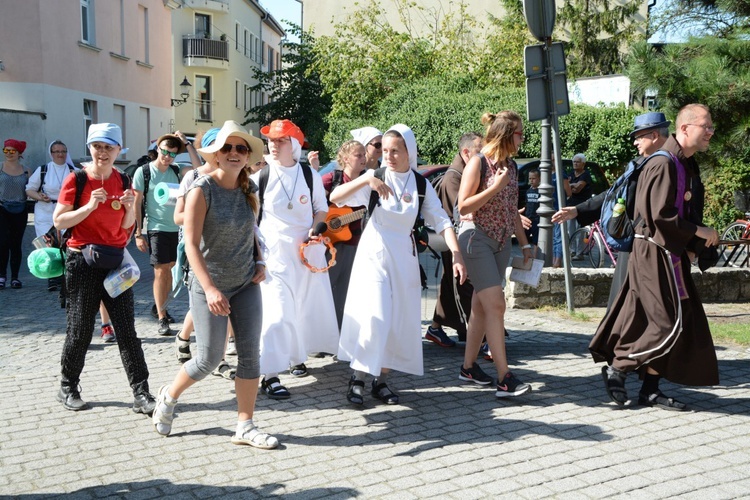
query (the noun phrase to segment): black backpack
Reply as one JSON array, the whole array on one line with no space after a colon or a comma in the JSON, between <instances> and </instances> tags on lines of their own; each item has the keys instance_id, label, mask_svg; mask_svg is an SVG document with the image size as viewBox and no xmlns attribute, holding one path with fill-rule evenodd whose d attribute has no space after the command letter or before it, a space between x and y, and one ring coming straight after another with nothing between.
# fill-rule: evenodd
<instances>
[{"instance_id":1,"label":"black backpack","mask_svg":"<svg viewBox=\"0 0 750 500\"><path fill-rule=\"evenodd\" d=\"M43 192L44 185L45 179L47 172L47 164L45 164L40 166L40 185L38 191L39 192ZM66 163L70 173L76 172L75 171L74 167L69 164Z\"/></svg>"},{"instance_id":2,"label":"black backpack","mask_svg":"<svg viewBox=\"0 0 750 500\"><path fill-rule=\"evenodd\" d=\"M268 183L270 172L270 165L266 165L260 172L258 186L259 187L258 194L260 202L260 206L257 220L258 225L262 218L264 202L264 194ZM310 192L310 204L314 216L313 199L313 181L312 170L310 166L304 164L300 164L304 178Z\"/></svg>"}]
</instances>

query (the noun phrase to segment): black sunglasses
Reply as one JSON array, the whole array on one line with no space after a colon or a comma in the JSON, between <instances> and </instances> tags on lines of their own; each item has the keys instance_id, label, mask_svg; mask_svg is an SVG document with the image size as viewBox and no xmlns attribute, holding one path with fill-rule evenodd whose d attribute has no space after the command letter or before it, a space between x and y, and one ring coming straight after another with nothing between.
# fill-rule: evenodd
<instances>
[{"instance_id":1,"label":"black sunglasses","mask_svg":"<svg viewBox=\"0 0 750 500\"><path fill-rule=\"evenodd\" d=\"M238 154L242 155L247 154L251 151L250 148L244 145L238 145L226 144L221 147L219 151L225 154L229 154L232 150L234 148Z\"/></svg>"},{"instance_id":2,"label":"black sunglasses","mask_svg":"<svg viewBox=\"0 0 750 500\"><path fill-rule=\"evenodd\" d=\"M367 144L377 149L381 149L382 145L381 141L376 143L371 143Z\"/></svg>"}]
</instances>

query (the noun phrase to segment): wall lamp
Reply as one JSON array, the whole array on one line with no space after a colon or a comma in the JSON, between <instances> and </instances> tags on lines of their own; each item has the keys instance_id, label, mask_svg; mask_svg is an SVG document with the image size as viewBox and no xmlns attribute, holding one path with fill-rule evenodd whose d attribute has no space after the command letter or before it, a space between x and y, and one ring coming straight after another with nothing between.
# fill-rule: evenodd
<instances>
[{"instance_id":1,"label":"wall lamp","mask_svg":"<svg viewBox=\"0 0 750 500\"><path fill-rule=\"evenodd\" d=\"M191 84L190 84L185 76L180 86L181 91L180 96L183 99L171 99L171 106L176 107L181 105L186 102L189 97Z\"/></svg>"}]
</instances>

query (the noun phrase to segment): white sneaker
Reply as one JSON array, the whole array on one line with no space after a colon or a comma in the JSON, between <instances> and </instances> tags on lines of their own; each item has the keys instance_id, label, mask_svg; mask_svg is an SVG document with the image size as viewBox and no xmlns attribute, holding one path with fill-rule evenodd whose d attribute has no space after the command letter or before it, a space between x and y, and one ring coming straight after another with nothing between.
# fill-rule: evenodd
<instances>
[{"instance_id":1,"label":"white sneaker","mask_svg":"<svg viewBox=\"0 0 750 500\"><path fill-rule=\"evenodd\" d=\"M233 337L228 341L225 354L228 355L237 355L236 345Z\"/></svg>"}]
</instances>

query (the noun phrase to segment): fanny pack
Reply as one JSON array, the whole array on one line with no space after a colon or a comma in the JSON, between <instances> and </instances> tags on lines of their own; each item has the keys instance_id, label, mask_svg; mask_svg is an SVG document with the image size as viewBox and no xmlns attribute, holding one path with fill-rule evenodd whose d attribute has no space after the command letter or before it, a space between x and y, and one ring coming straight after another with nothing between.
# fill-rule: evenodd
<instances>
[{"instance_id":1,"label":"fanny pack","mask_svg":"<svg viewBox=\"0 0 750 500\"><path fill-rule=\"evenodd\" d=\"M118 268L122 262L124 255L124 248L113 247L109 246L94 244L90 244L81 248L81 251L87 264L92 268L112 270Z\"/></svg>"},{"instance_id":2,"label":"fanny pack","mask_svg":"<svg viewBox=\"0 0 750 500\"><path fill-rule=\"evenodd\" d=\"M20 214L26 210L26 201L5 201L0 204L8 213L14 214Z\"/></svg>"}]
</instances>

